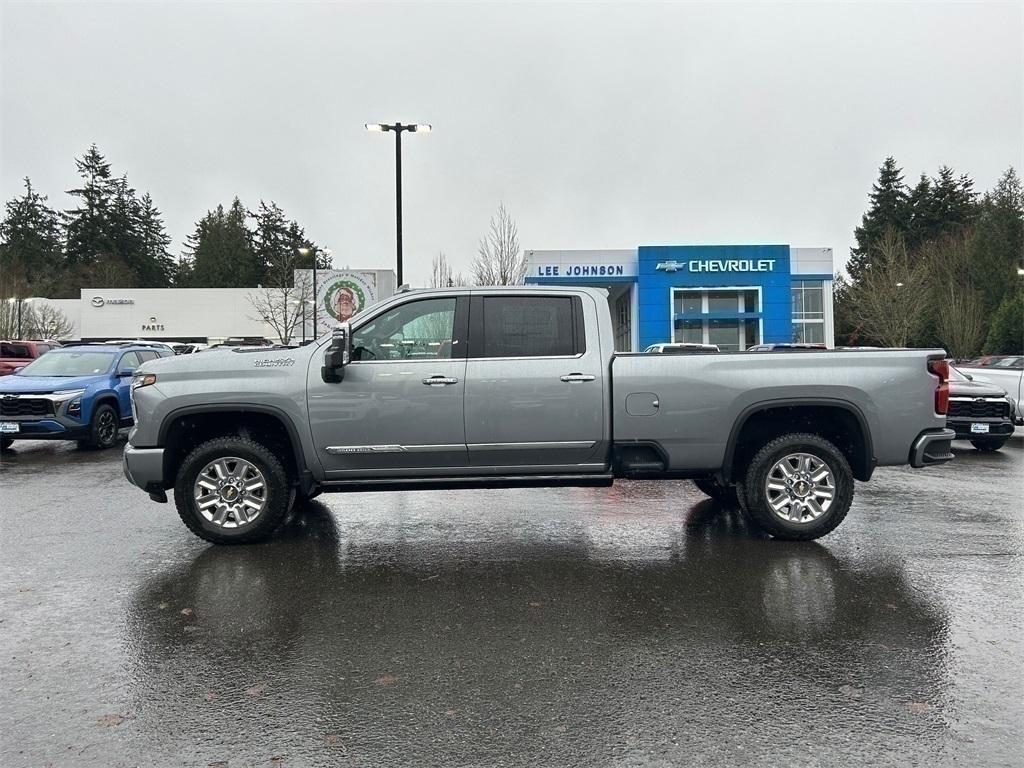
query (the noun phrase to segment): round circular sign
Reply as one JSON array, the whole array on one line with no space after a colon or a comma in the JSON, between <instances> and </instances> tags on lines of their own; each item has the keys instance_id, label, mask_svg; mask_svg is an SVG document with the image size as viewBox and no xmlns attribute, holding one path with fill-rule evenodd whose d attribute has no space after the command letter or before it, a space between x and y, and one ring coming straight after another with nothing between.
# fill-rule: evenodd
<instances>
[{"instance_id":1,"label":"round circular sign","mask_svg":"<svg viewBox=\"0 0 1024 768\"><path fill-rule=\"evenodd\" d=\"M363 308L366 303L366 296L362 286L352 280L342 278L334 281L328 286L324 294L323 308L331 317L340 322L345 322Z\"/></svg>"}]
</instances>

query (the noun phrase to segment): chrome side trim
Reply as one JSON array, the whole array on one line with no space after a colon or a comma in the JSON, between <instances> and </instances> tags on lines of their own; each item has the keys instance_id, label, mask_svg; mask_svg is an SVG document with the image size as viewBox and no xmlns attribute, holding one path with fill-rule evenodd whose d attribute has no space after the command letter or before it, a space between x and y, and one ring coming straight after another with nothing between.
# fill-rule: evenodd
<instances>
[{"instance_id":1,"label":"chrome side trim","mask_svg":"<svg viewBox=\"0 0 1024 768\"><path fill-rule=\"evenodd\" d=\"M952 402L974 402L979 401L1001 403L1006 403L1006 397L1000 396L979 396L975 397L971 396L953 396L948 399Z\"/></svg>"},{"instance_id":2,"label":"chrome side trim","mask_svg":"<svg viewBox=\"0 0 1024 768\"><path fill-rule=\"evenodd\" d=\"M544 450L571 449L586 449L591 448L595 445L595 441L550 441L546 442L519 442L497 443L468 444L469 450L484 451L521 450L537 449Z\"/></svg>"},{"instance_id":3,"label":"chrome side trim","mask_svg":"<svg viewBox=\"0 0 1024 768\"><path fill-rule=\"evenodd\" d=\"M413 445L409 446L399 445L374 445L352 446L328 446L324 449L327 453L336 455L343 454L390 453L407 453L450 451L461 450L465 447L461 444L439 444L437 445Z\"/></svg>"}]
</instances>

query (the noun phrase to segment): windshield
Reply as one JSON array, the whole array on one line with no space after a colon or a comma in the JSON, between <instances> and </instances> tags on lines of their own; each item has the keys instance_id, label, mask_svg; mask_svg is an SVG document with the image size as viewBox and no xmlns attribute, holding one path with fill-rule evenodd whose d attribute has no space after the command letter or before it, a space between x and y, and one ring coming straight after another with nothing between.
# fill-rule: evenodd
<instances>
[{"instance_id":1,"label":"windshield","mask_svg":"<svg viewBox=\"0 0 1024 768\"><path fill-rule=\"evenodd\" d=\"M85 376L105 373L110 367L115 353L108 351L90 351L54 351L45 354L23 368L17 375L24 376L57 376L66 377Z\"/></svg>"}]
</instances>

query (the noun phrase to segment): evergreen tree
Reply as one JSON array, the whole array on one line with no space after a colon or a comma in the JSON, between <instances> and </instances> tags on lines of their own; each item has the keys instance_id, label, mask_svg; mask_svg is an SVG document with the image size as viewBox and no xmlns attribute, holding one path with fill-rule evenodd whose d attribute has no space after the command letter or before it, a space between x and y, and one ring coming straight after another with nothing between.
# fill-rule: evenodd
<instances>
[{"instance_id":1,"label":"evergreen tree","mask_svg":"<svg viewBox=\"0 0 1024 768\"><path fill-rule=\"evenodd\" d=\"M25 194L6 202L4 219L0 224L0 297L16 296L49 295L61 270L63 260L61 232L58 213L47 205L47 197L35 191L29 178L24 178Z\"/></svg>"},{"instance_id":2,"label":"evergreen tree","mask_svg":"<svg viewBox=\"0 0 1024 768\"><path fill-rule=\"evenodd\" d=\"M1004 299L1021 278L1017 273L1018 268L1024 267L1024 191L1016 171L1011 166L1003 175L993 190L985 194L969 246L970 262L969 275L973 284L980 290L986 313L990 314L1003 304Z\"/></svg>"},{"instance_id":3,"label":"evergreen tree","mask_svg":"<svg viewBox=\"0 0 1024 768\"><path fill-rule=\"evenodd\" d=\"M977 196L973 189L973 181L965 174L957 178L948 166L942 166L937 177L933 179L931 199L931 218L933 225L929 231L924 231L922 241L934 240L946 235L959 235L974 222L977 214Z\"/></svg>"},{"instance_id":4,"label":"evergreen tree","mask_svg":"<svg viewBox=\"0 0 1024 768\"><path fill-rule=\"evenodd\" d=\"M66 231L66 263L73 269L80 265L91 265L99 258L110 255L113 250L110 234L110 218L117 185L111 178L110 165L93 144L81 159L76 159L77 172L83 181L82 186L66 192L79 200L78 207L64 212L64 220Z\"/></svg>"},{"instance_id":5,"label":"evergreen tree","mask_svg":"<svg viewBox=\"0 0 1024 768\"><path fill-rule=\"evenodd\" d=\"M321 252L313 242L306 238L303 228L299 226L297 222L287 219L282 209L273 201L268 204L261 200L259 209L250 214L255 220L255 229L253 239L256 252L264 271L264 284L280 288L292 285L295 269L311 269L313 260L317 258L318 267L323 265ZM304 256L299 253L299 249L308 249L310 253Z\"/></svg>"},{"instance_id":6,"label":"evergreen tree","mask_svg":"<svg viewBox=\"0 0 1024 768\"><path fill-rule=\"evenodd\" d=\"M1016 287L1007 292L993 316L990 328L984 348L985 354L1020 354L1024 349L1024 289Z\"/></svg>"},{"instance_id":7,"label":"evergreen tree","mask_svg":"<svg viewBox=\"0 0 1024 768\"><path fill-rule=\"evenodd\" d=\"M142 258L139 263L139 284L143 287L167 287L171 284L175 271L175 263L167 249L172 240L166 232L160 211L156 207L148 191L138 202L137 223Z\"/></svg>"},{"instance_id":8,"label":"evergreen tree","mask_svg":"<svg viewBox=\"0 0 1024 768\"><path fill-rule=\"evenodd\" d=\"M888 229L902 235L907 232L909 225L908 193L903 181L902 169L898 167L894 158L890 156L886 158L879 171L879 177L871 189L869 210L864 215L860 226L855 229L856 247L851 250L851 257L847 265L847 270L854 282L860 280L870 264L872 255L878 252L876 247Z\"/></svg>"},{"instance_id":9,"label":"evergreen tree","mask_svg":"<svg viewBox=\"0 0 1024 768\"><path fill-rule=\"evenodd\" d=\"M262 280L263 270L253 246L252 235L246 225L246 211L239 199L235 198L229 209L225 210L222 204L208 212L196 225L195 231L187 239L185 255L179 267L179 277L187 279L188 284L193 287L253 287Z\"/></svg>"}]
</instances>

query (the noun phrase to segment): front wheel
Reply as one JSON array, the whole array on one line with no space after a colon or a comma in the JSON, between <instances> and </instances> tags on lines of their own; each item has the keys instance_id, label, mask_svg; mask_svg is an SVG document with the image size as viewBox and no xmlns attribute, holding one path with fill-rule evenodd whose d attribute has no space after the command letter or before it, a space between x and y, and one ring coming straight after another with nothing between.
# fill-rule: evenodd
<instances>
[{"instance_id":1,"label":"front wheel","mask_svg":"<svg viewBox=\"0 0 1024 768\"><path fill-rule=\"evenodd\" d=\"M844 455L830 442L819 436L805 433L797 433L782 436L766 444L752 459L739 492L745 508L756 524L776 538L792 540L813 540L831 532L843 521L852 503L854 488L852 472Z\"/></svg>"},{"instance_id":2,"label":"front wheel","mask_svg":"<svg viewBox=\"0 0 1024 768\"><path fill-rule=\"evenodd\" d=\"M292 493L285 470L275 455L262 444L242 437L225 437L210 440L199 445L183 461L177 473L174 494L177 510L183 522L195 535L217 544L250 543L267 539L286 518L292 499Z\"/></svg>"},{"instance_id":3,"label":"front wheel","mask_svg":"<svg viewBox=\"0 0 1024 768\"><path fill-rule=\"evenodd\" d=\"M1008 439L1004 438L1002 439L997 439L971 440L971 444L979 451L984 452L992 452L1000 450L1004 445Z\"/></svg>"},{"instance_id":4,"label":"front wheel","mask_svg":"<svg viewBox=\"0 0 1024 768\"><path fill-rule=\"evenodd\" d=\"M119 427L118 415L113 406L107 403L103 403L98 406L93 413L89 426L88 437L80 442L80 446L91 449L107 449L113 447L117 442Z\"/></svg>"}]
</instances>

